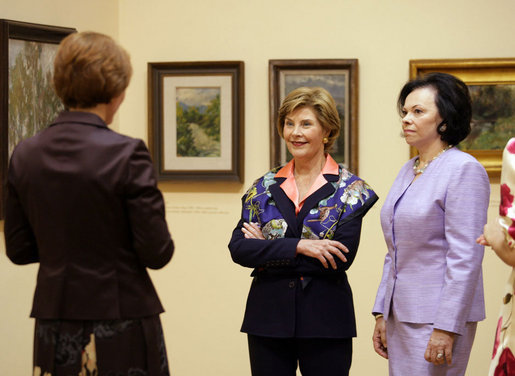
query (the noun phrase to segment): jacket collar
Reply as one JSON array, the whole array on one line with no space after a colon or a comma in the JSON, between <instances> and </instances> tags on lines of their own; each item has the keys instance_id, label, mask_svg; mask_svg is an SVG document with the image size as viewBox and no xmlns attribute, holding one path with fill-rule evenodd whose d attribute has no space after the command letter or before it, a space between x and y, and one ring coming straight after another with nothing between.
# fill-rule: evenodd
<instances>
[{"instance_id":1,"label":"jacket collar","mask_svg":"<svg viewBox=\"0 0 515 376\"><path fill-rule=\"evenodd\" d=\"M58 116L50 125L51 126L68 123L68 124L72 123L79 124L94 126L102 128L108 128L107 124L97 115L92 113L87 112L75 111L62 111Z\"/></svg>"},{"instance_id":2,"label":"jacket collar","mask_svg":"<svg viewBox=\"0 0 515 376\"><path fill-rule=\"evenodd\" d=\"M280 186L282 182L287 178L283 177L277 177L274 179L277 183L270 185L269 190L278 208L288 225L288 231L292 231L292 236L301 237L303 220L312 208L316 206L317 203L325 197L327 197L333 193L336 189L332 183L338 181L340 175L328 174L323 174L327 181L328 182L308 197L298 215L295 215L295 206L287 196Z\"/></svg>"}]
</instances>

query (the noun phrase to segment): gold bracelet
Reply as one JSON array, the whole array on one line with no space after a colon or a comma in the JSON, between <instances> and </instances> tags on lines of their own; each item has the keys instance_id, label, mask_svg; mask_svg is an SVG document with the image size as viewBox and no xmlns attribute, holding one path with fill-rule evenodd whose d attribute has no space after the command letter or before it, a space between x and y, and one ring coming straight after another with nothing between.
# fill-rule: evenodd
<instances>
[{"instance_id":1,"label":"gold bracelet","mask_svg":"<svg viewBox=\"0 0 515 376\"><path fill-rule=\"evenodd\" d=\"M381 318L385 316L382 314L377 314L376 316L375 314L375 318L376 322L379 318Z\"/></svg>"}]
</instances>

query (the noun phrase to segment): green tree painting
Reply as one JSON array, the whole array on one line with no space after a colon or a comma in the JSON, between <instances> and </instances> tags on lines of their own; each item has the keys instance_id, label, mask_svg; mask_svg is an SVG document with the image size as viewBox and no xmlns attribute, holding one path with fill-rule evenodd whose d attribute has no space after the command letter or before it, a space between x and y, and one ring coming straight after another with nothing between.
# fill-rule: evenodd
<instances>
[{"instance_id":1,"label":"green tree painting","mask_svg":"<svg viewBox=\"0 0 515 376\"><path fill-rule=\"evenodd\" d=\"M220 88L177 88L176 99L177 144L177 157L221 157L220 102Z\"/></svg>"},{"instance_id":2,"label":"green tree painting","mask_svg":"<svg viewBox=\"0 0 515 376\"><path fill-rule=\"evenodd\" d=\"M10 59L9 70L9 89L8 134L9 156L18 142L37 133L49 124L63 108L62 104L55 94L52 84L52 62L58 46L53 44L23 41L19 40L11 40L9 48Z\"/></svg>"},{"instance_id":3,"label":"green tree painting","mask_svg":"<svg viewBox=\"0 0 515 376\"><path fill-rule=\"evenodd\" d=\"M471 124L472 129L470 135L460 144L460 148L467 150L502 150L509 139L515 132L515 85L471 85L469 87L472 101L473 113Z\"/></svg>"}]
</instances>

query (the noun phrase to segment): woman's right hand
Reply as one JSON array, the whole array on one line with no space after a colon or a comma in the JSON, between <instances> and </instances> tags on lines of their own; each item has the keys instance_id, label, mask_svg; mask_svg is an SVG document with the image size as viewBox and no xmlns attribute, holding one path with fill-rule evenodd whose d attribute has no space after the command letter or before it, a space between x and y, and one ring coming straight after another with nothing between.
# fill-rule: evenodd
<instances>
[{"instance_id":1,"label":"woman's right hand","mask_svg":"<svg viewBox=\"0 0 515 376\"><path fill-rule=\"evenodd\" d=\"M252 222L248 223L244 222L242 227L241 230L243 233L245 238L248 239L258 239L263 240L265 239L263 235L262 231L260 227L257 223Z\"/></svg>"},{"instance_id":2,"label":"woman's right hand","mask_svg":"<svg viewBox=\"0 0 515 376\"><path fill-rule=\"evenodd\" d=\"M386 359L388 359L387 347L386 332L386 322L382 316L376 320L373 336L373 344L375 352Z\"/></svg>"},{"instance_id":3,"label":"woman's right hand","mask_svg":"<svg viewBox=\"0 0 515 376\"><path fill-rule=\"evenodd\" d=\"M343 262L348 262L344 254L349 252L347 248L343 244L338 241L323 239L301 239L297 245L297 254L301 254L310 257L318 259L326 269L330 266L335 270L337 269L337 265L334 256L338 257Z\"/></svg>"},{"instance_id":4,"label":"woman's right hand","mask_svg":"<svg viewBox=\"0 0 515 376\"><path fill-rule=\"evenodd\" d=\"M490 246L490 244L486 238L484 234L482 234L476 239L476 243L481 245L484 246Z\"/></svg>"}]
</instances>

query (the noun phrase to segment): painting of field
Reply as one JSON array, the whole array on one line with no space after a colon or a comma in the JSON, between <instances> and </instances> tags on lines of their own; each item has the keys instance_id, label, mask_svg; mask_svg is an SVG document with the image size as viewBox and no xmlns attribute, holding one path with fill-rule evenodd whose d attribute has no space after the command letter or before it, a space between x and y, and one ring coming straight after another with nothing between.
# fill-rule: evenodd
<instances>
[{"instance_id":1,"label":"painting of field","mask_svg":"<svg viewBox=\"0 0 515 376\"><path fill-rule=\"evenodd\" d=\"M177 135L177 157L220 157L221 153L220 108L220 99L221 87L176 87L176 113Z\"/></svg>"},{"instance_id":2,"label":"painting of field","mask_svg":"<svg viewBox=\"0 0 515 376\"><path fill-rule=\"evenodd\" d=\"M515 135L515 84L503 84L501 85L469 85L473 110L470 135L463 141L459 145L462 150L502 150L509 139Z\"/></svg>"}]
</instances>

